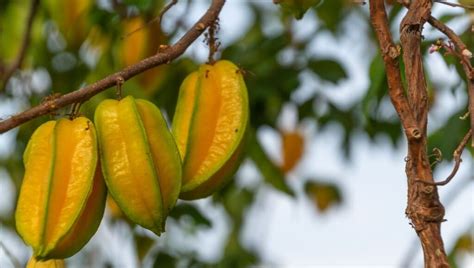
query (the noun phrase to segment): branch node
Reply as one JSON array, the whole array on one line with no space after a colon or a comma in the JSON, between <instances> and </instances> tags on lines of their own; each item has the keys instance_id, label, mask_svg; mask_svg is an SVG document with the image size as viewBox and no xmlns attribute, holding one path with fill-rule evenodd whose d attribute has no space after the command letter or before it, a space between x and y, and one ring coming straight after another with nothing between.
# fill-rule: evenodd
<instances>
[{"instance_id":1,"label":"branch node","mask_svg":"<svg viewBox=\"0 0 474 268\"><path fill-rule=\"evenodd\" d=\"M467 49L465 49L462 51L462 55L468 58L472 58L473 56L472 52Z\"/></svg>"},{"instance_id":2,"label":"branch node","mask_svg":"<svg viewBox=\"0 0 474 268\"><path fill-rule=\"evenodd\" d=\"M470 113L468 110L465 114L459 117L460 120L465 120L469 117Z\"/></svg>"},{"instance_id":3,"label":"branch node","mask_svg":"<svg viewBox=\"0 0 474 268\"><path fill-rule=\"evenodd\" d=\"M431 195L433 192L435 188L432 186L427 186L423 188L423 192L428 195Z\"/></svg>"},{"instance_id":4,"label":"branch node","mask_svg":"<svg viewBox=\"0 0 474 268\"><path fill-rule=\"evenodd\" d=\"M165 44L160 44L162 45L159 45L158 49L157 54L160 53L164 53L168 48L169 50L170 46Z\"/></svg>"},{"instance_id":5,"label":"branch node","mask_svg":"<svg viewBox=\"0 0 474 268\"><path fill-rule=\"evenodd\" d=\"M415 127L410 129L409 128L408 134L409 132L409 136L416 140L418 140L422 138L422 134L419 128Z\"/></svg>"},{"instance_id":6,"label":"branch node","mask_svg":"<svg viewBox=\"0 0 474 268\"><path fill-rule=\"evenodd\" d=\"M397 46L389 46L387 53L390 58L395 59L401 54L401 46L399 45L395 45Z\"/></svg>"},{"instance_id":7,"label":"branch node","mask_svg":"<svg viewBox=\"0 0 474 268\"><path fill-rule=\"evenodd\" d=\"M204 24L205 23L198 23L196 27L196 30L200 31L204 31L206 27Z\"/></svg>"}]
</instances>

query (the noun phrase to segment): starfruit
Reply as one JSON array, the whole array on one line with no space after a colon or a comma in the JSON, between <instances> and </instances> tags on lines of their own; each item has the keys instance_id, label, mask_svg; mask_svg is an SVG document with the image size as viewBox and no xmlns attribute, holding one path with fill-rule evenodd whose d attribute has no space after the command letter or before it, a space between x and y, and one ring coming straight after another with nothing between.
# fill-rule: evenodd
<instances>
[{"instance_id":1,"label":"starfruit","mask_svg":"<svg viewBox=\"0 0 474 268\"><path fill-rule=\"evenodd\" d=\"M181 162L178 150L168 126L159 109L149 101L138 99L129 96L119 101L115 100L104 100L97 108L95 114L95 121L98 133L103 174L110 193L117 204L130 220L150 230L159 235L163 231L166 217L177 201L181 185Z\"/></svg>"},{"instance_id":2,"label":"starfruit","mask_svg":"<svg viewBox=\"0 0 474 268\"><path fill-rule=\"evenodd\" d=\"M26 268L64 268L66 267L65 263L63 259L56 259L46 260L44 261L38 260L34 257L31 257L26 266Z\"/></svg>"},{"instance_id":3,"label":"starfruit","mask_svg":"<svg viewBox=\"0 0 474 268\"><path fill-rule=\"evenodd\" d=\"M72 120L68 119L60 119L56 121L48 121L36 129L29 141L23 157L25 168L25 173L19 196L15 215L17 231L26 243L31 246L37 259L64 258L72 256L86 244L98 228L105 208L106 187L102 177L98 161L98 151L97 140L94 126L90 120L84 117L79 117Z\"/></svg>"},{"instance_id":4,"label":"starfruit","mask_svg":"<svg viewBox=\"0 0 474 268\"><path fill-rule=\"evenodd\" d=\"M183 162L183 183L180 198L185 199L196 199L208 196L222 187L226 184L240 164L249 115L249 108L247 90L241 70L230 61L222 60L212 65L207 64L200 66L199 70L188 75L181 85L172 128Z\"/></svg>"}]
</instances>

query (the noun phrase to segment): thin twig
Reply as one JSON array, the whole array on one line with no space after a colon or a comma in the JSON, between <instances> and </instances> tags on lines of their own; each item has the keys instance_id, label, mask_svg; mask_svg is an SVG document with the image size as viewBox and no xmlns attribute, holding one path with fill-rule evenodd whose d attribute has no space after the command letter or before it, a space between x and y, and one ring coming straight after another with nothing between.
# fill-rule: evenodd
<instances>
[{"instance_id":1,"label":"thin twig","mask_svg":"<svg viewBox=\"0 0 474 268\"><path fill-rule=\"evenodd\" d=\"M173 6L177 4L178 0L173 0L165 6L160 12L158 16L148 22L147 23L147 24L136 29L128 33L120 39L124 39L137 32L145 28L145 27L149 27L152 23L156 22L161 26L162 19L165 13Z\"/></svg>"},{"instance_id":2,"label":"thin twig","mask_svg":"<svg viewBox=\"0 0 474 268\"><path fill-rule=\"evenodd\" d=\"M467 65L469 69L472 69L472 66L469 60L469 56L467 56L465 51L469 51L467 47L462 40L452 29L442 22L438 20L432 16L427 21L434 27L446 35L454 44L459 50L460 54L460 59L462 63Z\"/></svg>"},{"instance_id":3,"label":"thin twig","mask_svg":"<svg viewBox=\"0 0 474 268\"><path fill-rule=\"evenodd\" d=\"M459 50L458 57L460 58L466 77L467 91L469 100L468 103L468 110L470 114L470 119L471 131L474 131L474 70L470 61L470 54L472 58L472 52L467 49L467 47L459 36L449 27L440 21L435 18L431 16L428 21L431 25L439 30L445 34L454 44ZM474 147L474 137L471 142L471 146Z\"/></svg>"},{"instance_id":4,"label":"thin twig","mask_svg":"<svg viewBox=\"0 0 474 268\"><path fill-rule=\"evenodd\" d=\"M474 10L474 7L469 5L465 5L457 3L447 2L449 1L438 0L434 0L434 2L435 2L449 6L454 7L458 7L463 8L469 10Z\"/></svg>"},{"instance_id":5,"label":"thin twig","mask_svg":"<svg viewBox=\"0 0 474 268\"><path fill-rule=\"evenodd\" d=\"M40 0L32 0L26 22L26 26L24 34L22 38L21 46L15 59L11 65L5 69L1 78L2 80L2 86L0 89L0 91L5 90L8 82L10 78L18 68L20 68L26 55L27 50L30 42L32 26L34 18L37 12Z\"/></svg>"},{"instance_id":6,"label":"thin twig","mask_svg":"<svg viewBox=\"0 0 474 268\"><path fill-rule=\"evenodd\" d=\"M118 78L122 77L125 81L147 70L160 65L167 64L178 57L183 54L186 49L201 35L204 30L216 20L226 0L213 0L209 8L203 16L182 36L180 40L173 45L168 47L162 51L150 57L146 58L135 64L127 67L96 82L82 88L61 96L52 100L47 101L0 122L0 133L3 133L39 116L44 115L73 103L86 101L95 95L115 85Z\"/></svg>"},{"instance_id":7,"label":"thin twig","mask_svg":"<svg viewBox=\"0 0 474 268\"><path fill-rule=\"evenodd\" d=\"M417 180L417 182L422 182L420 183L431 185L442 186L447 184L453 179L457 172L459 168L462 161L461 156L464 149L472 135L472 130L470 129L464 137L453 153L453 158L455 162L453 169L450 174L445 180L438 182L433 182L421 180Z\"/></svg>"}]
</instances>

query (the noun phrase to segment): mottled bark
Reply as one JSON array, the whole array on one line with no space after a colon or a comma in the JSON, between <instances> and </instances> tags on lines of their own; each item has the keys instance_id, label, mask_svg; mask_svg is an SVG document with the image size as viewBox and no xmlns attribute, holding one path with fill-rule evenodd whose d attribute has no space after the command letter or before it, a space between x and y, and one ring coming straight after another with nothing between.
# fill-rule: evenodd
<instances>
[{"instance_id":1,"label":"mottled bark","mask_svg":"<svg viewBox=\"0 0 474 268\"><path fill-rule=\"evenodd\" d=\"M444 216L444 208L439 200L437 186L433 185L434 181L427 153L427 124L428 104L427 89L422 60L421 43L423 27L430 17L432 2L428 0L412 0L407 13L400 24L401 47L394 44L390 32L383 0L370 0L371 21L379 43L384 61L387 75L390 98L399 116L407 138L408 152L406 160L406 170L408 190L408 196L406 212L407 217L411 220L411 224L417 233L423 248L425 267L449 267L440 230L440 226ZM405 70L400 70L399 61L402 52ZM403 85L400 72L405 71L406 81L406 89Z\"/></svg>"}]
</instances>

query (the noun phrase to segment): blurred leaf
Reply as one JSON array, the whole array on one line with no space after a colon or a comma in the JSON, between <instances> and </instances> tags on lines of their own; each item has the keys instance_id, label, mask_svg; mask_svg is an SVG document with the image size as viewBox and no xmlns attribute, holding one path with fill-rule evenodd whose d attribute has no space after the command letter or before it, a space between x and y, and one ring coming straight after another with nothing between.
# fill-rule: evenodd
<instances>
[{"instance_id":1,"label":"blurred leaf","mask_svg":"<svg viewBox=\"0 0 474 268\"><path fill-rule=\"evenodd\" d=\"M29 1L14 1L2 7L0 13L0 58L3 61L8 63L13 60L16 56L20 48L19 44L21 43L22 34L24 31L25 25L24 21L27 16L28 12Z\"/></svg>"},{"instance_id":2,"label":"blurred leaf","mask_svg":"<svg viewBox=\"0 0 474 268\"><path fill-rule=\"evenodd\" d=\"M222 204L229 215L234 222L234 224L240 225L243 220L243 215L246 208L251 205L254 199L255 193L247 189L243 189L237 188L234 182L232 181L220 191L213 195L213 201L216 202L222 203Z\"/></svg>"},{"instance_id":3,"label":"blurred leaf","mask_svg":"<svg viewBox=\"0 0 474 268\"><path fill-rule=\"evenodd\" d=\"M154 1L151 0L123 0L123 3L127 5L132 5L136 7L140 10L145 10L149 9ZM162 0L160 1L155 1L160 3L161 6L163 2Z\"/></svg>"},{"instance_id":4,"label":"blurred leaf","mask_svg":"<svg viewBox=\"0 0 474 268\"><path fill-rule=\"evenodd\" d=\"M279 63L277 56L288 47L291 42L288 34L282 33L272 36L265 35L259 22L261 19L256 13L256 22L242 38L224 50L221 57L233 61L246 71L245 79L249 94L250 108L252 112L250 115L251 125L268 125L275 128L275 122L278 115L284 102L290 99L291 95L300 85L299 75L302 68L299 64L294 63L283 65Z\"/></svg>"},{"instance_id":5,"label":"blurred leaf","mask_svg":"<svg viewBox=\"0 0 474 268\"><path fill-rule=\"evenodd\" d=\"M310 60L308 63L308 67L317 75L322 79L327 80L336 84L339 80L347 78L347 75L345 70L337 61L333 60Z\"/></svg>"},{"instance_id":6,"label":"blurred leaf","mask_svg":"<svg viewBox=\"0 0 474 268\"><path fill-rule=\"evenodd\" d=\"M252 252L248 250L241 244L240 237L244 223L245 213L247 209L253 202L256 194L252 191L247 189L240 189L235 186L235 183L230 183L220 191L213 195L214 202L221 202L233 223L231 225L232 230L227 240L223 256L216 264L210 267L248 267L257 264L258 257Z\"/></svg>"},{"instance_id":7,"label":"blurred leaf","mask_svg":"<svg viewBox=\"0 0 474 268\"><path fill-rule=\"evenodd\" d=\"M350 143L352 135L356 130L359 130L361 123L361 116L359 111L357 105L344 109L340 109L333 104L329 103L328 110L323 117L322 115L318 120L320 126L320 130L324 130L328 125L336 123L340 124L344 131L343 141L342 141L341 145L346 157L350 157L350 149L351 151Z\"/></svg>"},{"instance_id":8,"label":"blurred leaf","mask_svg":"<svg viewBox=\"0 0 474 268\"><path fill-rule=\"evenodd\" d=\"M225 248L223 257L215 267L220 267L224 268L231 267L239 268L250 267L254 267L258 262L258 258L256 254L244 248L241 243L239 237L239 232L233 231L229 237Z\"/></svg>"},{"instance_id":9,"label":"blurred leaf","mask_svg":"<svg viewBox=\"0 0 474 268\"><path fill-rule=\"evenodd\" d=\"M173 208L169 215L171 217L177 220L178 222L181 218L186 217L188 217L192 219L195 225L204 227L208 228L212 227L212 222L206 217L193 205L189 203L180 203Z\"/></svg>"},{"instance_id":10,"label":"blurred leaf","mask_svg":"<svg viewBox=\"0 0 474 268\"><path fill-rule=\"evenodd\" d=\"M437 18L440 21L446 24L447 23L451 20L460 16L456 14L445 14Z\"/></svg>"},{"instance_id":11,"label":"blurred leaf","mask_svg":"<svg viewBox=\"0 0 474 268\"><path fill-rule=\"evenodd\" d=\"M143 259L146 255L155 242L155 240L146 235L136 234L134 234L134 238L137 251L138 258L141 260L143 260Z\"/></svg>"},{"instance_id":12,"label":"blurred leaf","mask_svg":"<svg viewBox=\"0 0 474 268\"><path fill-rule=\"evenodd\" d=\"M293 192L288 186L285 181L284 175L281 171L268 157L263 149L261 145L256 138L254 133L252 133L250 139L248 146L248 151L249 155L263 176L266 182L268 183L278 190L291 196L295 196Z\"/></svg>"},{"instance_id":13,"label":"blurred leaf","mask_svg":"<svg viewBox=\"0 0 474 268\"><path fill-rule=\"evenodd\" d=\"M377 54L372 61L369 70L370 82L369 88L367 92L362 101L363 112L366 117L371 113L375 114L377 112L381 99L388 93L388 88L384 64L380 53Z\"/></svg>"},{"instance_id":14,"label":"blurred leaf","mask_svg":"<svg viewBox=\"0 0 474 268\"><path fill-rule=\"evenodd\" d=\"M290 14L294 16L297 20L300 20L304 15L309 8L314 7L318 5L323 1L321 0L274 0L274 3L279 4L284 14Z\"/></svg>"},{"instance_id":15,"label":"blurred leaf","mask_svg":"<svg viewBox=\"0 0 474 268\"><path fill-rule=\"evenodd\" d=\"M160 253L156 255L153 265L153 268L173 268L177 266L177 259L174 257L166 253L162 252L160 252Z\"/></svg>"},{"instance_id":16,"label":"blurred leaf","mask_svg":"<svg viewBox=\"0 0 474 268\"><path fill-rule=\"evenodd\" d=\"M331 32L335 32L340 26L344 20L344 16L346 12L345 3L343 3L347 0L326 0L319 6L315 10L317 14L319 20L323 21L323 26L330 30Z\"/></svg>"},{"instance_id":17,"label":"blurred leaf","mask_svg":"<svg viewBox=\"0 0 474 268\"><path fill-rule=\"evenodd\" d=\"M305 185L305 191L307 195L313 202L316 208L321 212L326 212L330 207L338 205L342 202L342 195L338 186L334 184L314 181L308 181Z\"/></svg>"},{"instance_id":18,"label":"blurred leaf","mask_svg":"<svg viewBox=\"0 0 474 268\"><path fill-rule=\"evenodd\" d=\"M472 235L471 233L465 233L459 237L455 244L454 250L459 251L469 252L473 252L474 250L474 244L473 240Z\"/></svg>"},{"instance_id":19,"label":"blurred leaf","mask_svg":"<svg viewBox=\"0 0 474 268\"><path fill-rule=\"evenodd\" d=\"M317 116L316 115L313 106L315 100L314 98L310 98L310 99L304 102L298 106L298 116L300 121L305 118L309 118Z\"/></svg>"},{"instance_id":20,"label":"blurred leaf","mask_svg":"<svg viewBox=\"0 0 474 268\"><path fill-rule=\"evenodd\" d=\"M394 5L392 7L389 11L388 18L390 23L393 23L401 11L405 10L405 8L401 5L395 1L392 1Z\"/></svg>"},{"instance_id":21,"label":"blurred leaf","mask_svg":"<svg viewBox=\"0 0 474 268\"><path fill-rule=\"evenodd\" d=\"M298 163L302 157L304 152L305 141L303 135L297 131L281 131L282 141L283 163L281 167L283 172L286 173L293 169Z\"/></svg>"},{"instance_id":22,"label":"blurred leaf","mask_svg":"<svg viewBox=\"0 0 474 268\"><path fill-rule=\"evenodd\" d=\"M365 133L373 140L380 135L386 135L392 141L392 145L396 146L398 141L402 136L402 130L401 125L399 121L393 121L379 120L374 118L371 116L366 119Z\"/></svg>"},{"instance_id":23,"label":"blurred leaf","mask_svg":"<svg viewBox=\"0 0 474 268\"><path fill-rule=\"evenodd\" d=\"M472 254L474 251L474 243L472 233L473 235L474 230L474 226L473 224L466 232L461 234L457 239L452 249L448 254L448 259L450 263L451 267L459 267L458 263L457 262L457 256L458 256L463 253Z\"/></svg>"}]
</instances>

